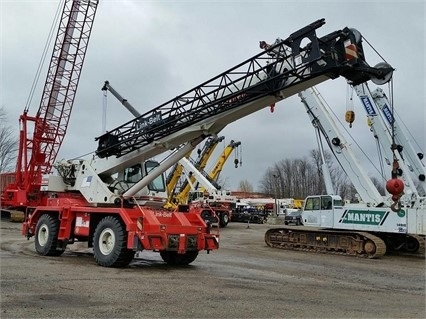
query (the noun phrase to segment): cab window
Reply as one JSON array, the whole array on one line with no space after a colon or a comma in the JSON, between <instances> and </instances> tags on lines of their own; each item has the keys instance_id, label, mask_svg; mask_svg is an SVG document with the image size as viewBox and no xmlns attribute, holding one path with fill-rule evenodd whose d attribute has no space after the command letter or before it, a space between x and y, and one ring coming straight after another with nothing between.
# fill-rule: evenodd
<instances>
[{"instance_id":1,"label":"cab window","mask_svg":"<svg viewBox=\"0 0 426 319\"><path fill-rule=\"evenodd\" d=\"M324 210L328 210L332 209L332 200L331 196L325 196L321 197L321 209Z\"/></svg>"},{"instance_id":2,"label":"cab window","mask_svg":"<svg viewBox=\"0 0 426 319\"><path fill-rule=\"evenodd\" d=\"M305 206L305 210L319 210L320 208L320 198L318 197L311 197L306 200Z\"/></svg>"},{"instance_id":3,"label":"cab window","mask_svg":"<svg viewBox=\"0 0 426 319\"><path fill-rule=\"evenodd\" d=\"M165 183L163 174L161 174L155 178L148 186L148 189L152 191L164 192L166 189L165 187ZM159 163L155 161L146 161L145 164L145 168L146 174L147 174L159 165Z\"/></svg>"},{"instance_id":4,"label":"cab window","mask_svg":"<svg viewBox=\"0 0 426 319\"><path fill-rule=\"evenodd\" d=\"M136 165L125 169L125 181L128 183L136 183L143 178L142 173L141 165Z\"/></svg>"}]
</instances>

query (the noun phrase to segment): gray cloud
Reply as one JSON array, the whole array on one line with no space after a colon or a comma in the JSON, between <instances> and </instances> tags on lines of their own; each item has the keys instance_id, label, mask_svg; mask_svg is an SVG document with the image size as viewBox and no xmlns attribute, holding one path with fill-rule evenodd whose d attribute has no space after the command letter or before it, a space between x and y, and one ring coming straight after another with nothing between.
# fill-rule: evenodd
<instances>
[{"instance_id":1,"label":"gray cloud","mask_svg":"<svg viewBox=\"0 0 426 319\"><path fill-rule=\"evenodd\" d=\"M278 37L284 38L300 28L320 18L325 18L326 24L317 31L319 36L348 26L356 28L396 70L393 82L395 109L410 129L418 144L425 150L425 55L425 5L423 1L394 2L312 1L308 2L276 1L175 1L100 1L98 11L68 131L58 158L73 158L96 149L94 138L102 132L102 84L106 79L141 112L154 107L234 66L259 52L258 40L272 42ZM226 144L231 139L243 141L243 166L235 170L231 159L225 167L221 175L227 178L231 188L236 188L240 180L247 179L256 187L267 167L282 159L307 156L310 150L317 147L313 128L298 97L292 97L277 104L274 114L267 108L229 125L220 133L226 136ZM16 122L23 110L57 5L56 1L8 1L2 2L1 31L1 104ZM346 106L346 83L341 78L321 84L318 88L338 116L343 119ZM375 145L366 125L365 116L359 104L354 104L357 117L351 132L364 149L374 156ZM106 128L110 129L130 119L131 115L110 96L109 101ZM46 71L44 71L29 113L36 114ZM367 62L373 65L382 60L365 42ZM211 160L212 164L224 146L220 146Z\"/></svg>"}]
</instances>

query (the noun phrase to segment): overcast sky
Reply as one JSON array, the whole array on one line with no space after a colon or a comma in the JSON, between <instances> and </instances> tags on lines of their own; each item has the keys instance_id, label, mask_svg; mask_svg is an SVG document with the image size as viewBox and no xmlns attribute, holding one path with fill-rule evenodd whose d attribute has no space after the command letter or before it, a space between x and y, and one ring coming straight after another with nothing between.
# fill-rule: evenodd
<instances>
[{"instance_id":1,"label":"overcast sky","mask_svg":"<svg viewBox=\"0 0 426 319\"><path fill-rule=\"evenodd\" d=\"M422 150L426 150L425 123L425 4L423 0L398 2L378 1L203 1L116 1L100 0L91 38L68 130L58 158L74 158L95 150L97 146L94 138L102 132L102 84L106 80L139 111L143 113L198 85L260 52L259 41L274 42L277 37L285 38L295 31L320 18L325 18L326 24L316 31L319 37L348 26L356 28L383 58L394 67L394 107L415 138L416 142ZM218 147L206 168L211 168L218 155L230 140L242 141L243 166L234 169L233 156L225 166L221 176L226 179L228 188L236 189L241 180L247 179L256 189L267 168L282 159L308 157L310 150L317 148L314 130L298 97L294 96L278 103L273 114L266 108L228 125L221 133L226 139ZM0 106L5 108L11 122L18 133L18 118L24 109L59 1L41 1L1 0L1 61ZM322 83L317 87L343 123L346 109L347 86L344 77ZM378 165L374 141L367 127L363 109L356 99L355 106L356 120L349 132ZM114 128L133 117L110 95L107 114L107 129ZM30 108L30 115L36 115L48 64L46 64ZM383 60L364 42L367 62L372 66ZM371 175L375 173L373 168L366 168Z\"/></svg>"}]
</instances>

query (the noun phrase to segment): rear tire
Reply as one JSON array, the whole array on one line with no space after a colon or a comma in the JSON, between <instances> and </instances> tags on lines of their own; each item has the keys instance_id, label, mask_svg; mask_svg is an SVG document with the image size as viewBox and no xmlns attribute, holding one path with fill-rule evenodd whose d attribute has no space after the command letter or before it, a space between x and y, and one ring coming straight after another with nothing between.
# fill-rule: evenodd
<instances>
[{"instance_id":1,"label":"rear tire","mask_svg":"<svg viewBox=\"0 0 426 319\"><path fill-rule=\"evenodd\" d=\"M125 267L131 262L134 257L135 252L127 248L127 233L123 224L119 218L112 216L105 216L98 224L94 232L93 244L94 258L98 265L106 267Z\"/></svg>"},{"instance_id":2,"label":"rear tire","mask_svg":"<svg viewBox=\"0 0 426 319\"><path fill-rule=\"evenodd\" d=\"M169 265L179 265L177 266L187 265L191 263L196 259L198 255L198 251L189 251L183 254L179 254L175 251L162 251L161 250L160 255L164 262L165 262Z\"/></svg>"},{"instance_id":3,"label":"rear tire","mask_svg":"<svg viewBox=\"0 0 426 319\"><path fill-rule=\"evenodd\" d=\"M229 221L229 215L225 213L222 213L220 216L220 226L224 228L225 227L228 225Z\"/></svg>"},{"instance_id":4,"label":"rear tire","mask_svg":"<svg viewBox=\"0 0 426 319\"><path fill-rule=\"evenodd\" d=\"M35 239L35 248L38 254L45 256L59 256L66 250L63 248L57 249L58 243L59 221L56 217L47 214L43 214L39 219L36 226Z\"/></svg>"}]
</instances>

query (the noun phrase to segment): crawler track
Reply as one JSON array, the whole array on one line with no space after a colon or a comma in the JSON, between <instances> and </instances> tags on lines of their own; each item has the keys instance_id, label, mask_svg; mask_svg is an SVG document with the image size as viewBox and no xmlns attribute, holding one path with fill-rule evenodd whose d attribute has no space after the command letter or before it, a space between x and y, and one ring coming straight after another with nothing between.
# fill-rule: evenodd
<instances>
[{"instance_id":1,"label":"crawler track","mask_svg":"<svg viewBox=\"0 0 426 319\"><path fill-rule=\"evenodd\" d=\"M269 229L265 234L265 242L269 247L293 250L299 250L335 254L355 256L370 258L379 258L386 253L386 246L384 241L375 235L363 232L340 231L301 227L283 227Z\"/></svg>"}]
</instances>

